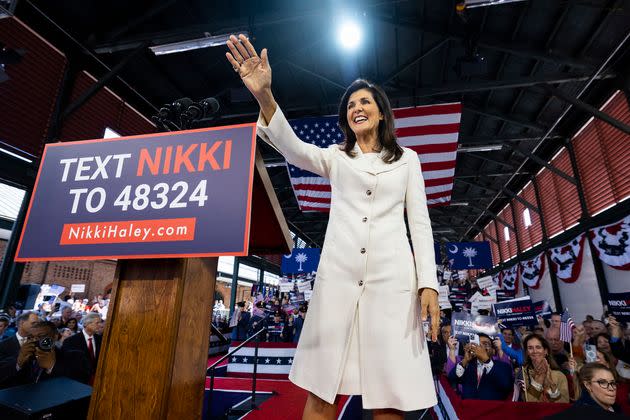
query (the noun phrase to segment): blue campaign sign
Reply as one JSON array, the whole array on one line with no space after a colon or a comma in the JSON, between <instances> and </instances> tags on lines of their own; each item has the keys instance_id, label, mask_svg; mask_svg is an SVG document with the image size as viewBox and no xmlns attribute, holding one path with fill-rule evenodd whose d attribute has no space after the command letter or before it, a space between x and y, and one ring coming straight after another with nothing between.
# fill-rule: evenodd
<instances>
[{"instance_id":1,"label":"blue campaign sign","mask_svg":"<svg viewBox=\"0 0 630 420\"><path fill-rule=\"evenodd\" d=\"M530 296L527 296L511 300L493 304L493 310L496 317L500 323L506 326L513 327L524 325L536 325L537 323L535 308Z\"/></svg>"},{"instance_id":2,"label":"blue campaign sign","mask_svg":"<svg viewBox=\"0 0 630 420\"><path fill-rule=\"evenodd\" d=\"M485 241L481 241L479 242L462 242L448 243L446 244L447 256L451 269L469 269L492 268L492 260L489 242Z\"/></svg>"},{"instance_id":3,"label":"blue campaign sign","mask_svg":"<svg viewBox=\"0 0 630 420\"><path fill-rule=\"evenodd\" d=\"M630 320L630 291L625 293L609 293L607 296L608 309L610 314L614 316L618 321L629 322Z\"/></svg>"},{"instance_id":4,"label":"blue campaign sign","mask_svg":"<svg viewBox=\"0 0 630 420\"><path fill-rule=\"evenodd\" d=\"M287 255L282 258L281 270L283 274L292 274L313 272L317 270L319 262L321 250L320 248L294 248L291 254Z\"/></svg>"},{"instance_id":5,"label":"blue campaign sign","mask_svg":"<svg viewBox=\"0 0 630 420\"><path fill-rule=\"evenodd\" d=\"M467 341L477 335L482 333L494 338L497 335L496 318L491 316L474 315L464 312L453 312L451 319L451 335L459 339L457 340Z\"/></svg>"},{"instance_id":6,"label":"blue campaign sign","mask_svg":"<svg viewBox=\"0 0 630 420\"><path fill-rule=\"evenodd\" d=\"M49 144L45 147L15 261L127 258L193 257L228 255L243 256L248 254L248 248L255 149L255 123L230 126L128 137Z\"/></svg>"},{"instance_id":7,"label":"blue campaign sign","mask_svg":"<svg viewBox=\"0 0 630 420\"><path fill-rule=\"evenodd\" d=\"M552 312L551 307L548 301L544 300L534 302L534 306L536 315L540 315L541 316L545 319L550 319L551 317Z\"/></svg>"}]
</instances>

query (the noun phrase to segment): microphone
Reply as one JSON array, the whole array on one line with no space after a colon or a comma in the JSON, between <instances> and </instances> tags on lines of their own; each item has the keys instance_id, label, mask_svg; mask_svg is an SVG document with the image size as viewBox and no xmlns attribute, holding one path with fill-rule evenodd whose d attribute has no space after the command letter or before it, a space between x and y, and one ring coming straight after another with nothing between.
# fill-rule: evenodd
<instances>
[{"instance_id":1,"label":"microphone","mask_svg":"<svg viewBox=\"0 0 630 420\"><path fill-rule=\"evenodd\" d=\"M217 99L213 97L209 97L200 102L204 105L204 107L206 116L211 116L215 114L219 111L220 107L220 103Z\"/></svg>"}]
</instances>

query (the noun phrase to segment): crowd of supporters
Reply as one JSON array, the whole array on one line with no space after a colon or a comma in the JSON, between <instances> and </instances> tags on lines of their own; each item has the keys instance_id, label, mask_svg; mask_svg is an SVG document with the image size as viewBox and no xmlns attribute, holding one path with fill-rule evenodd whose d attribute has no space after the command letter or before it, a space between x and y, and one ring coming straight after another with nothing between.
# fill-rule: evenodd
<instances>
[{"instance_id":1,"label":"crowd of supporters","mask_svg":"<svg viewBox=\"0 0 630 420\"><path fill-rule=\"evenodd\" d=\"M610 316L598 320L589 315L584 321L573 326L571 343L561 341L561 314L553 313L550 319L538 318L538 325L513 329L496 324L498 334L494 337L479 333L478 340L455 339L451 333L450 311L442 311L440 338L437 343L430 343L432 366L435 375L444 375L462 399L522 401L527 402L570 403L598 407L611 412L629 414L630 352L630 330L627 325Z\"/></svg>"},{"instance_id":2,"label":"crowd of supporters","mask_svg":"<svg viewBox=\"0 0 630 420\"><path fill-rule=\"evenodd\" d=\"M222 302L218 301L215 305L213 313L213 322L223 332L230 332L233 341L242 341L252 336L262 329L267 328L267 333L260 337L261 341L274 342L297 343L299 339L308 307L308 302L303 302L299 304L291 303L287 297L281 299L277 298L268 299L258 298L254 301L241 301L236 304L232 315L229 319L227 314L223 314Z\"/></svg>"},{"instance_id":3,"label":"crowd of supporters","mask_svg":"<svg viewBox=\"0 0 630 420\"><path fill-rule=\"evenodd\" d=\"M14 305L10 305L0 312L0 389L37 382L53 377L68 377L87 384L93 383L101 347L101 343L104 326L103 318L106 317L109 299L98 296L89 304L87 300L75 300L67 295L64 299L54 304L40 304L36 310L18 311Z\"/></svg>"}]
</instances>

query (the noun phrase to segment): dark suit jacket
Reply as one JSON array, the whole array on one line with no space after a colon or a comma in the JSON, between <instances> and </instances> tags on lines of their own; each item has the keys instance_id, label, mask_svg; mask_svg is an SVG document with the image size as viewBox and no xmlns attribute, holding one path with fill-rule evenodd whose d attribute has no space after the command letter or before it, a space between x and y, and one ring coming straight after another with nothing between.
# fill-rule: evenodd
<instances>
[{"instance_id":1,"label":"dark suit jacket","mask_svg":"<svg viewBox=\"0 0 630 420\"><path fill-rule=\"evenodd\" d=\"M251 317L250 313L244 310L240 315L240 319L239 319L236 327L237 331L237 340L242 341L247 339L247 334Z\"/></svg>"},{"instance_id":2,"label":"dark suit jacket","mask_svg":"<svg viewBox=\"0 0 630 420\"><path fill-rule=\"evenodd\" d=\"M39 376L39 382L50 378L64 376L84 383L88 383L90 367L89 362L83 353L74 351L64 351L56 348L52 350L56 352L56 361L50 375L43 369L39 375L35 370L36 366L31 362L26 363L18 372L17 367L17 361L20 349L17 338L14 336L0 342L0 389L32 383L36 381Z\"/></svg>"},{"instance_id":3,"label":"dark suit jacket","mask_svg":"<svg viewBox=\"0 0 630 420\"><path fill-rule=\"evenodd\" d=\"M615 342L611 342L610 345L613 354L616 358L621 360L626 363L630 363L630 341L622 339L619 339Z\"/></svg>"},{"instance_id":4,"label":"dark suit jacket","mask_svg":"<svg viewBox=\"0 0 630 420\"><path fill-rule=\"evenodd\" d=\"M449 380L462 384L462 399L499 400L505 400L513 389L512 374L511 368L508 364L497 360L493 360L493 367L488 373L484 372L477 386L477 361L473 360L466 366L464 374L461 378L456 375L456 368L452 369L449 375Z\"/></svg>"},{"instance_id":5,"label":"dark suit jacket","mask_svg":"<svg viewBox=\"0 0 630 420\"><path fill-rule=\"evenodd\" d=\"M446 352L446 347L443 343L440 336L437 342L427 341L431 366L432 371L433 375L438 375L444 373L444 366L446 362L448 356Z\"/></svg>"},{"instance_id":6,"label":"dark suit jacket","mask_svg":"<svg viewBox=\"0 0 630 420\"><path fill-rule=\"evenodd\" d=\"M81 331L69 337L64 340L62 349L68 351L77 351L83 353L87 360L90 361L91 360L88 349L86 340ZM100 353L101 346L102 340L102 336L95 334L93 337L96 350L95 349L96 356L95 360L91 367L91 374L95 374L96 370Z\"/></svg>"}]
</instances>

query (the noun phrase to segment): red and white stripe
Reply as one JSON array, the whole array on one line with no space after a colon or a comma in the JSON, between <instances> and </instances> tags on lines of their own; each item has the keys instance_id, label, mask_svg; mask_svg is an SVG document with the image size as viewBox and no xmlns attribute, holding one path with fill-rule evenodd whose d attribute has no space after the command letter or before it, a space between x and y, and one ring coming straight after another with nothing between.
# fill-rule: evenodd
<instances>
[{"instance_id":1,"label":"red and white stripe","mask_svg":"<svg viewBox=\"0 0 630 420\"><path fill-rule=\"evenodd\" d=\"M448 205L451 200L457 152L459 131L461 116L461 103L443 104L409 108L394 109L396 132L400 146L411 148L419 154L426 191L428 207Z\"/></svg>"}]
</instances>

